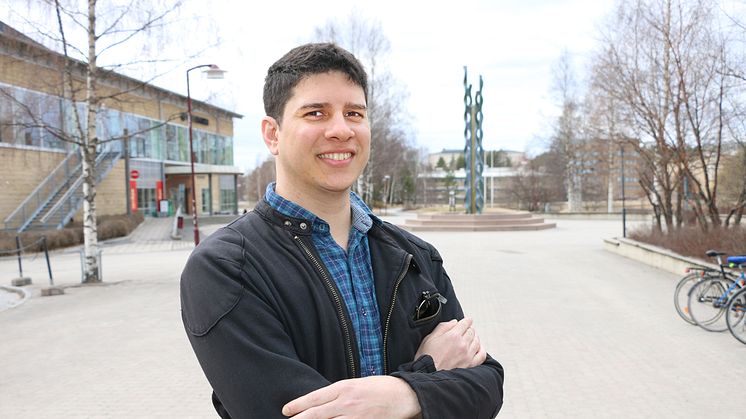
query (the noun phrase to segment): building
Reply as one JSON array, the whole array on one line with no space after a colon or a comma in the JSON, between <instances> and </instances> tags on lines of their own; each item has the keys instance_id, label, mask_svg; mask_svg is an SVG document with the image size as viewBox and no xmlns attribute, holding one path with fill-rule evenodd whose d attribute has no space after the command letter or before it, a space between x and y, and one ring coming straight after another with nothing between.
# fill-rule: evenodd
<instances>
[{"instance_id":1,"label":"building","mask_svg":"<svg viewBox=\"0 0 746 419\"><path fill-rule=\"evenodd\" d=\"M0 217L6 230L59 227L80 214L83 205L79 147L55 134L73 132L74 113L84 115L86 104L74 101L76 84L84 84L84 65L46 48L6 25L0 22L0 186L3 198L0 202ZM101 141L96 164L97 186L96 204L98 215L117 214L140 211L149 216L173 212L181 206L183 212L191 213L191 176L188 127L186 115L187 97L111 71L99 79L99 88L112 98L102 102L97 124L98 137ZM242 171L233 165L233 120L242 115L199 101L193 101L193 142L195 158L197 214L237 214L237 177ZM72 68L73 86L63 83L63 68Z\"/></svg>"},{"instance_id":2,"label":"building","mask_svg":"<svg viewBox=\"0 0 746 419\"><path fill-rule=\"evenodd\" d=\"M526 157L524 152L499 149L501 150L484 150L485 167L515 167L525 162ZM442 158L445 165L453 170L457 169L459 158L463 161L464 153L464 149L444 149L439 152L429 153L427 159L430 168L435 169L438 165L438 161ZM496 161L500 159L503 161Z\"/></svg>"},{"instance_id":3,"label":"building","mask_svg":"<svg viewBox=\"0 0 746 419\"><path fill-rule=\"evenodd\" d=\"M448 171L441 169L436 169L430 172L422 173L418 176L422 186L421 201L423 205L447 205L449 201L449 196L452 191L455 196L457 209L464 209L466 185L466 172L464 168L452 171ZM517 169L506 167L486 167L483 172L483 193L485 209L497 206L505 206L511 201L510 190L512 180L517 174Z\"/></svg>"}]
</instances>

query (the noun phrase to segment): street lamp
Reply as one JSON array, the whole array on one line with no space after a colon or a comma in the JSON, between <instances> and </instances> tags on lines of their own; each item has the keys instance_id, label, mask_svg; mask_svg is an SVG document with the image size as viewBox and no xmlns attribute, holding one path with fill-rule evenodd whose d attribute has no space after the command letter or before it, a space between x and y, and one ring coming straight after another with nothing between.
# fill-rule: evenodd
<instances>
[{"instance_id":1,"label":"street lamp","mask_svg":"<svg viewBox=\"0 0 746 419\"><path fill-rule=\"evenodd\" d=\"M225 71L220 69L216 64L205 64L192 67L186 71L187 89L187 100L188 110L187 114L188 122L189 142L190 152L191 174L192 191L191 196L194 237L195 246L199 245L199 236L196 201L196 192L195 171L194 166L195 160L195 156L193 148L192 119L192 105L190 91L190 85L189 72L199 68L208 68L204 71L209 79L222 79Z\"/></svg>"},{"instance_id":2,"label":"street lamp","mask_svg":"<svg viewBox=\"0 0 746 419\"><path fill-rule=\"evenodd\" d=\"M384 192L383 196L384 204L384 215L387 215L387 208L388 200L390 193L389 189L390 187L390 179L391 179L389 175L385 175L383 179L384 185Z\"/></svg>"},{"instance_id":3,"label":"street lamp","mask_svg":"<svg viewBox=\"0 0 746 419\"><path fill-rule=\"evenodd\" d=\"M621 187L622 209L623 238L626 238L626 211L625 188L625 184L624 161L624 144L620 142L620 149L621 171Z\"/></svg>"}]
</instances>

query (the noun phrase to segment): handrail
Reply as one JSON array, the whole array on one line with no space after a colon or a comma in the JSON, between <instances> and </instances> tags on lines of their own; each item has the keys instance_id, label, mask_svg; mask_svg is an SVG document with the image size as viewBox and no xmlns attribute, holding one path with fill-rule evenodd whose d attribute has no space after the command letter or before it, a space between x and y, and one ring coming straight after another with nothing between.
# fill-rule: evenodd
<instances>
[{"instance_id":1,"label":"handrail","mask_svg":"<svg viewBox=\"0 0 746 419\"><path fill-rule=\"evenodd\" d=\"M9 229L8 224L12 224L17 215L21 215L21 220L14 224L21 226L30 218L34 216L34 212L43 206L42 202L47 201L52 198L62 184L68 179L68 175L62 172L63 168L69 172L69 165L72 159L76 158L79 160L72 163L76 165L79 164L80 154L77 152L71 152L50 172L18 206L15 210L10 213L3 221L6 229ZM36 207L28 208L33 198L36 198ZM61 175L63 176L62 181L57 180ZM47 195L42 198L42 194Z\"/></svg>"},{"instance_id":2,"label":"handrail","mask_svg":"<svg viewBox=\"0 0 746 419\"><path fill-rule=\"evenodd\" d=\"M96 181L97 185L111 169L116 162L121 158L122 150L117 150L112 147L107 147L99 152L94 163ZM67 204L72 200L73 196L79 194L83 179L83 174L81 174L66 192L46 213L40 220L41 224L46 224L51 218L59 212L63 205ZM72 208L67 215L61 216L59 225L64 224L65 218L75 211L77 212L78 200L70 207ZM109 165L105 166L104 160L108 161Z\"/></svg>"}]
</instances>

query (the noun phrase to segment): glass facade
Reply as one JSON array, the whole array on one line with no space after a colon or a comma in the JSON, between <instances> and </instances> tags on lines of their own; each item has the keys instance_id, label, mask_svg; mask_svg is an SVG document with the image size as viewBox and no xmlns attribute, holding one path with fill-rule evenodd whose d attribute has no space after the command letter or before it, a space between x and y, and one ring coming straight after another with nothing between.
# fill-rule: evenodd
<instances>
[{"instance_id":1,"label":"glass facade","mask_svg":"<svg viewBox=\"0 0 746 419\"><path fill-rule=\"evenodd\" d=\"M57 97L7 85L0 84L0 142L44 148L64 150L67 146L53 133L62 131L64 127L68 127L65 131L70 132L75 120L70 103ZM102 140L123 135L126 128L130 136L130 158L146 158L177 162L189 162L189 141L188 128L182 125L170 124L163 124L155 120L111 109L102 108L98 114L99 123L97 133ZM233 165L233 138L206 132L193 127L194 149L197 163L217 165ZM82 120L81 124L85 124L86 113L84 104L78 103L77 108Z\"/></svg>"},{"instance_id":2,"label":"glass facade","mask_svg":"<svg viewBox=\"0 0 746 419\"><path fill-rule=\"evenodd\" d=\"M63 118L63 102L60 98L31 91L0 84L0 142L35 147L65 150L65 145L59 138L58 134L61 130Z\"/></svg>"},{"instance_id":3,"label":"glass facade","mask_svg":"<svg viewBox=\"0 0 746 419\"><path fill-rule=\"evenodd\" d=\"M237 209L235 176L231 175L220 175L219 179L220 199L220 213L234 213Z\"/></svg>"}]
</instances>

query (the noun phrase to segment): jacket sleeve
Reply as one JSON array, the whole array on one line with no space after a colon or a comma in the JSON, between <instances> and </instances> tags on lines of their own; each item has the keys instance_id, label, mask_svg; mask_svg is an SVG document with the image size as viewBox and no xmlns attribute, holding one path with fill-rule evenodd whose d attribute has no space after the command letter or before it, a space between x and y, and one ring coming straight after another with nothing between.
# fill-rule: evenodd
<instances>
[{"instance_id":1,"label":"jacket sleeve","mask_svg":"<svg viewBox=\"0 0 746 419\"><path fill-rule=\"evenodd\" d=\"M216 239L205 242L195 250L186 265L181 278L182 319L190 342L201 366L219 402L232 418L285 418L280 412L284 404L300 396L329 384L328 380L299 360L291 340L277 314L248 279L257 273L243 264L242 247L231 240Z\"/></svg>"},{"instance_id":2,"label":"jacket sleeve","mask_svg":"<svg viewBox=\"0 0 746 419\"><path fill-rule=\"evenodd\" d=\"M484 364L475 367L436 371L432 359L428 356L424 356L412 363L401 366L393 375L403 379L412 387L418 397L424 419L445 418L494 418L502 407L504 371L500 363L488 354ZM442 266L442 260L436 250L428 245L430 249L432 273L439 280L438 289L449 301L443 306L443 321L464 318L463 312L454 291L451 281Z\"/></svg>"}]
</instances>

